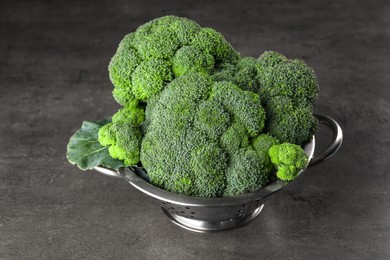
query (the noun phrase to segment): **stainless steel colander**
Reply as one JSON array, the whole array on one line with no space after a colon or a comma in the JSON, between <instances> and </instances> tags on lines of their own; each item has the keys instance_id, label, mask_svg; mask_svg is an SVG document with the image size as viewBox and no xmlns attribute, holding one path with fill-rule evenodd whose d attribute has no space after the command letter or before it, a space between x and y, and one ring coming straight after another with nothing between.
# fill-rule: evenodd
<instances>
[{"instance_id":1,"label":"stainless steel colander","mask_svg":"<svg viewBox=\"0 0 390 260\"><path fill-rule=\"evenodd\" d=\"M144 174L142 168L134 167L122 168L117 171L98 166L94 168L99 172L114 177L122 177L139 190L146 194L155 198L161 203L161 207L166 216L174 223L185 229L197 232L211 232L224 230L245 225L254 219L261 211L264 206L265 201L275 192L286 186L289 182L280 180L276 180L254 192L232 197L206 198L190 197L180 195L166 191L154 186L140 177ZM343 138L342 131L338 123L333 119L327 116L321 115L316 115L320 123L329 127L333 132L333 140L329 147L321 153L314 156L315 144L315 137L303 147L309 159L309 166L313 165L325 160L337 152L341 145ZM305 169L298 174L300 175Z\"/></svg>"}]
</instances>

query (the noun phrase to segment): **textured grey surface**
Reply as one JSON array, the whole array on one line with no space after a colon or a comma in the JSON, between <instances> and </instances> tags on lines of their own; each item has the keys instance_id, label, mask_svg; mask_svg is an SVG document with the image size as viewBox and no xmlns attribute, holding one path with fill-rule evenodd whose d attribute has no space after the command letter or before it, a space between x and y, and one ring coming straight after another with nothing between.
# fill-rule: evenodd
<instances>
[{"instance_id":1,"label":"textured grey surface","mask_svg":"<svg viewBox=\"0 0 390 260\"><path fill-rule=\"evenodd\" d=\"M390 6L388 1L284 1L166 1L137 1L110 1L95 3L72 1L53 3L46 1L1 1L0 8L0 259L275 259L390 259L390 197L389 193L390 99ZM345 135L343 147L335 157L324 163L308 169L304 175L271 199L256 220L243 228L216 234L195 234L176 227L163 215L155 201L135 190L123 180L101 176L92 172L82 172L67 162L65 152L68 139L84 119L94 120L110 115L118 109L110 94L111 88L107 73L107 64L122 36L149 20L167 14L174 14L190 18L221 31L241 54L256 57L265 50L277 50L292 58L303 58L317 73L321 89L320 98L314 111L332 116L342 124ZM326 143L325 134L318 137L321 143Z\"/></svg>"}]
</instances>

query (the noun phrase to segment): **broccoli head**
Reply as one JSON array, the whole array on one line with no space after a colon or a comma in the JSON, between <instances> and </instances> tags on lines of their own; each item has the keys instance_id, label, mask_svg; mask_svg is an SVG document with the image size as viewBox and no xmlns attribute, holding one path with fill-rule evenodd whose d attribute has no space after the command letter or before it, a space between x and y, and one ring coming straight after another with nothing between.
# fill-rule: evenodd
<instances>
[{"instance_id":1,"label":"broccoli head","mask_svg":"<svg viewBox=\"0 0 390 260\"><path fill-rule=\"evenodd\" d=\"M301 169L305 168L308 163L308 158L303 149L299 146L294 144L286 143L276 145L272 146L269 150L269 154L271 161L275 166L277 170L276 174L278 178L284 180L288 181L292 180L297 176Z\"/></svg>"},{"instance_id":2,"label":"broccoli head","mask_svg":"<svg viewBox=\"0 0 390 260\"><path fill-rule=\"evenodd\" d=\"M214 66L225 62L234 63L238 61L239 55L224 38L221 34L210 28L203 28L193 21L184 18L173 16L166 16L159 18L138 27L136 31L125 36L120 43L118 48L109 65L109 73L111 81L114 85L113 96L118 103L125 106L134 99L146 101L158 93L171 81L176 77L195 71L209 73L213 70Z\"/></svg>"},{"instance_id":3,"label":"broccoli head","mask_svg":"<svg viewBox=\"0 0 390 260\"><path fill-rule=\"evenodd\" d=\"M264 185L268 180L269 170L261 164L268 159L268 154L262 152L259 155L248 140L259 135L264 128L265 112L259 101L259 96L253 92L245 91L230 82L224 81L214 82L210 76L200 73L190 73L175 79L166 86L155 104L148 120L148 126L141 143L141 161L149 176L152 184L173 192L185 195L203 197L230 196L253 191Z\"/></svg>"},{"instance_id":4,"label":"broccoli head","mask_svg":"<svg viewBox=\"0 0 390 260\"><path fill-rule=\"evenodd\" d=\"M284 56L276 52L269 51L261 55L257 62L257 68L260 85L260 95L262 99L262 103L266 111L266 131L271 135L275 137L282 142L287 142L301 145L310 140L318 127L318 123L312 112L312 107L313 103L317 98L319 89L314 71L302 61L298 60L289 60Z\"/></svg>"}]
</instances>

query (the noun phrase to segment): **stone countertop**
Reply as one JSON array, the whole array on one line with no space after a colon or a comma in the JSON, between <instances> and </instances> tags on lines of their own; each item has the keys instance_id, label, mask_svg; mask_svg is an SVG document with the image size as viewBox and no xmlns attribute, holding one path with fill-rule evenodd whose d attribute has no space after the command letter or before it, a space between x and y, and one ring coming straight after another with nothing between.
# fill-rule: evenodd
<instances>
[{"instance_id":1,"label":"stone countertop","mask_svg":"<svg viewBox=\"0 0 390 260\"><path fill-rule=\"evenodd\" d=\"M389 192L390 114L390 4L386 0L372 1L269 1L100 1L96 2L68 1L53 3L46 1L5 1L0 2L0 167L0 259L390 259L390 196ZM154 200L139 192L124 181L100 175L93 171L83 172L67 162L65 155L67 141L84 119L95 120L113 114L119 107L113 100L107 70L108 63L122 37L147 21L168 14L173 14L193 19L202 25L212 27L221 32L242 55L258 57L265 50L277 50L289 57L303 59L316 70L321 90L314 112L332 116L342 125L345 137L343 145L337 155L322 164L309 168L304 175L269 200L260 215L249 225L221 233L201 234L186 231L172 224L163 214ZM326 144L327 134L321 134L317 141Z\"/></svg>"}]
</instances>

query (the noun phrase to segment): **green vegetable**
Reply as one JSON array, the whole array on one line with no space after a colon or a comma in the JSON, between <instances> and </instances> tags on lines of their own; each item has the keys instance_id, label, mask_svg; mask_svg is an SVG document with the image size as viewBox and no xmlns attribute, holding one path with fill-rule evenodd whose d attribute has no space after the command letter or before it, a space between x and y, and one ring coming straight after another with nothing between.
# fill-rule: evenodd
<instances>
[{"instance_id":1,"label":"green vegetable","mask_svg":"<svg viewBox=\"0 0 390 260\"><path fill-rule=\"evenodd\" d=\"M128 106L121 109L115 114L112 117L112 122L101 127L98 132L98 140L102 146L108 147L108 150L111 157L116 159L123 160L126 165L136 165L140 159L140 154L139 150L141 142L142 136L140 129L140 125L144 120L144 110L140 105L138 101L134 100Z\"/></svg>"},{"instance_id":2,"label":"green vegetable","mask_svg":"<svg viewBox=\"0 0 390 260\"><path fill-rule=\"evenodd\" d=\"M283 142L295 143L301 145L310 140L312 136L318 128L318 123L316 119L312 114L312 104L317 99L319 88L318 90L317 80L313 70L302 61L298 60L289 60L284 56L278 53L269 51L260 56L257 63L258 75L261 88L262 103L264 106L267 114L266 131L271 135Z\"/></svg>"},{"instance_id":3,"label":"green vegetable","mask_svg":"<svg viewBox=\"0 0 390 260\"><path fill-rule=\"evenodd\" d=\"M71 149L69 160L83 169L90 169L99 164L115 169L121 166L142 164L152 184L169 191L189 196L206 197L233 196L254 191L268 184L272 173L282 180L292 180L307 164L307 157L300 146L309 141L317 129L317 121L311 112L319 91L314 71L301 60L290 60L281 54L271 51L264 52L259 58L241 57L224 38L221 34L210 28L203 28L193 21L175 16L166 16L151 21L138 27L136 31L125 36L119 46L109 65L109 76L114 86L113 95L116 101L123 106L112 117L112 121L90 127L85 126L80 130L83 135L91 134L88 141L106 156L104 160L95 158L95 153L85 148L82 139L75 141L73 136L69 145Z\"/></svg>"},{"instance_id":4,"label":"green vegetable","mask_svg":"<svg viewBox=\"0 0 390 260\"><path fill-rule=\"evenodd\" d=\"M267 182L270 171L266 169L261 162L267 160L269 154L263 153L259 154L254 150L249 141L250 138L259 135L264 127L265 113L259 101L259 96L252 92L245 91L230 82L213 82L210 77L203 74L194 73L182 76L174 80L166 86L152 112L148 128L142 140L141 153L141 161L149 176L151 183L170 191L191 196L208 197L235 195L256 190ZM242 181L239 185L236 180ZM244 177L245 172L248 176Z\"/></svg>"},{"instance_id":5,"label":"green vegetable","mask_svg":"<svg viewBox=\"0 0 390 260\"><path fill-rule=\"evenodd\" d=\"M277 169L277 173L276 174L278 178L288 181L292 180L296 177L300 170L306 167L308 163L308 159L303 149L299 146L294 144L286 143L281 144L272 146L269 150L269 154L271 161Z\"/></svg>"},{"instance_id":6,"label":"green vegetable","mask_svg":"<svg viewBox=\"0 0 390 260\"><path fill-rule=\"evenodd\" d=\"M82 170L93 169L93 167L101 165L112 169L117 170L118 168L126 166L122 161L114 159L109 155L108 148L101 145L98 140L98 132L101 127L108 124L111 120L103 120L96 122L84 121L80 129L71 137L67 147L67 158L70 163L75 164Z\"/></svg>"},{"instance_id":7,"label":"green vegetable","mask_svg":"<svg viewBox=\"0 0 390 260\"><path fill-rule=\"evenodd\" d=\"M146 101L162 90L166 85L176 77L196 71L201 72L210 73L215 66L224 62L229 62L233 63L239 60L239 55L223 37L221 34L210 28L203 28L193 21L184 18L173 16L165 16L160 18L153 20L137 28L135 32L126 35L120 43L117 52L113 57L109 65L109 72L110 78L114 86L113 95L116 101L121 105L125 106L134 99Z\"/></svg>"}]
</instances>

